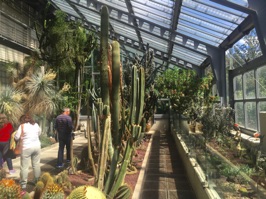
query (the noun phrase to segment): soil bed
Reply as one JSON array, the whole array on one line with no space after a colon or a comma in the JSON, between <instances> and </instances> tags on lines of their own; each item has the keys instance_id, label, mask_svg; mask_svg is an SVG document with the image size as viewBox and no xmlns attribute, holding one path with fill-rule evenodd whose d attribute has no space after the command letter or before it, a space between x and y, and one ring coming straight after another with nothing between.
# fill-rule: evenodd
<instances>
[{"instance_id":1,"label":"soil bed","mask_svg":"<svg viewBox=\"0 0 266 199\"><path fill-rule=\"evenodd\" d=\"M217 151L231 162L231 163L239 168L244 167L251 169L253 169L255 165L252 162L248 156L245 152L243 154L239 155L236 149L236 145L234 145L233 147L223 146L222 146L214 139L210 141L207 144ZM256 176L254 172L249 175L250 174L247 174L252 180L265 189L266 189L266 183L265 176L257 175ZM257 198L253 192L252 191L249 193L253 193L248 196L240 198ZM241 186L238 187L238 193L241 188ZM225 178L224 181L229 180ZM229 184L230 186L230 182L228 182Z\"/></svg>"},{"instance_id":2,"label":"soil bed","mask_svg":"<svg viewBox=\"0 0 266 199\"><path fill-rule=\"evenodd\" d=\"M137 171L132 174L127 174L125 178L125 183L129 185L132 190L132 194L133 194L135 186L137 182L140 171L145 154L150 140L150 136L145 136L140 146L136 149L135 154L133 158L132 165L134 165L136 167ZM69 175L69 179L73 187L77 187L83 185L93 185L95 180L94 181L95 178L91 175L93 174L84 171L80 171L75 174ZM71 190L67 189L66 188L65 193L68 196L70 194Z\"/></svg>"}]
</instances>

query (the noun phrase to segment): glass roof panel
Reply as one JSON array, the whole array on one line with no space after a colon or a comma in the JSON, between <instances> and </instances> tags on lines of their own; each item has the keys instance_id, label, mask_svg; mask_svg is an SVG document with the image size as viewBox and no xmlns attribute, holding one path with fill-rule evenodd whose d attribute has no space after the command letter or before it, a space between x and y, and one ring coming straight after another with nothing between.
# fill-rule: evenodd
<instances>
[{"instance_id":1,"label":"glass roof panel","mask_svg":"<svg viewBox=\"0 0 266 199\"><path fill-rule=\"evenodd\" d=\"M79 17L79 16L76 12L67 2L59 0L53 0L53 1L59 8L61 10L66 13L68 13L72 15L72 16Z\"/></svg>"},{"instance_id":2,"label":"glass roof panel","mask_svg":"<svg viewBox=\"0 0 266 199\"><path fill-rule=\"evenodd\" d=\"M195 52L188 49L183 48L179 46L174 45L176 46L174 46L174 51L181 54L187 55L193 57L193 59L201 61L205 60L207 57L208 56L204 56L200 54L195 53Z\"/></svg>"},{"instance_id":3,"label":"glass roof panel","mask_svg":"<svg viewBox=\"0 0 266 199\"><path fill-rule=\"evenodd\" d=\"M214 16L207 15L204 13L202 13L198 11L193 9L193 8L182 7L181 9L181 13L192 16L202 21L206 21L214 24L218 26L220 26L224 28L227 28L233 30L238 26L236 24L232 24L232 23L225 20L219 19L221 18L217 18Z\"/></svg>"},{"instance_id":4,"label":"glass roof panel","mask_svg":"<svg viewBox=\"0 0 266 199\"><path fill-rule=\"evenodd\" d=\"M98 26L100 26L100 21L99 14L96 12L94 12L90 11L92 12L87 12L87 9L86 9L82 7L78 7L81 13L83 13L83 15L86 19L87 21L94 24Z\"/></svg>"},{"instance_id":5,"label":"glass roof panel","mask_svg":"<svg viewBox=\"0 0 266 199\"><path fill-rule=\"evenodd\" d=\"M222 5L209 0L210 1L202 0L196 0L196 1L201 3L202 4L212 8L217 9L231 15L231 16L246 17L248 14L242 12L232 8L225 6ZM237 1L233 0L235 1L233 3Z\"/></svg>"},{"instance_id":6,"label":"glass roof panel","mask_svg":"<svg viewBox=\"0 0 266 199\"><path fill-rule=\"evenodd\" d=\"M96 1L106 5L110 8L114 8L120 10L124 12L127 12L127 8L126 4L124 0L98 0Z\"/></svg>"},{"instance_id":7,"label":"glass roof panel","mask_svg":"<svg viewBox=\"0 0 266 199\"><path fill-rule=\"evenodd\" d=\"M248 1L249 0L226 0L228 1L242 6L247 7L249 6Z\"/></svg>"},{"instance_id":8,"label":"glass roof panel","mask_svg":"<svg viewBox=\"0 0 266 199\"><path fill-rule=\"evenodd\" d=\"M160 39L159 38L148 34L142 31L141 30L142 40L143 38L143 43L145 44L149 43L149 44L151 47L164 52L167 52L168 48L168 42L164 40Z\"/></svg>"},{"instance_id":9,"label":"glass roof panel","mask_svg":"<svg viewBox=\"0 0 266 199\"><path fill-rule=\"evenodd\" d=\"M215 38L209 35L207 35L196 30L192 30L188 27L179 25L178 26L177 32L178 32L189 37L194 38L199 41L201 41L207 44L214 46L219 46L219 44L224 40L216 38Z\"/></svg>"},{"instance_id":10,"label":"glass roof panel","mask_svg":"<svg viewBox=\"0 0 266 199\"><path fill-rule=\"evenodd\" d=\"M207 58L207 53L206 46L211 46L218 47L243 21L248 15L232 8L224 6L211 0L183 0L182 3L176 29L172 29L175 24L171 24L177 19L173 19L175 9L176 2L172 0L132 0L128 2L124 0L52 0L62 11L74 16L73 20L84 16L89 27L96 26L98 30L100 27L100 17L99 8L103 5L107 5L109 9L110 19L110 23L119 40L124 42L123 47L131 55L137 52L137 54L143 54L143 52L133 47L139 48L149 43L151 49L154 49L158 59L157 63L164 63L164 58L167 58L174 62L178 63L183 60L183 65L189 66L196 65L200 65ZM241 6L248 7L248 0L226 0ZM79 15L67 2L78 8L82 15ZM171 51L171 45L173 45L173 51ZM206 56L202 55L201 53L206 54Z\"/></svg>"},{"instance_id":11,"label":"glass roof panel","mask_svg":"<svg viewBox=\"0 0 266 199\"><path fill-rule=\"evenodd\" d=\"M198 26L202 26L202 28L206 28L217 32L218 33L227 34L231 33L233 29L231 27L231 31L228 27L225 28L217 25L213 23L208 22L203 20L201 20L192 16L190 16L186 14L181 13L179 19L179 21L185 21L190 22L194 24L197 24Z\"/></svg>"},{"instance_id":12,"label":"glass roof panel","mask_svg":"<svg viewBox=\"0 0 266 199\"><path fill-rule=\"evenodd\" d=\"M110 23L111 23L113 28L115 32L116 33L120 35L124 35L125 37L130 38L136 41L138 41L138 38L134 29L131 27L124 24L122 24L115 20L110 19Z\"/></svg>"},{"instance_id":13,"label":"glass roof panel","mask_svg":"<svg viewBox=\"0 0 266 199\"><path fill-rule=\"evenodd\" d=\"M171 27L172 11L172 7L173 3L172 1L172 5L162 4L166 1L161 1L161 3L157 3L152 1L134 0L132 0L131 3L133 8L134 14L140 18L147 20L153 23L161 26L164 27L170 28Z\"/></svg>"},{"instance_id":14,"label":"glass roof panel","mask_svg":"<svg viewBox=\"0 0 266 199\"><path fill-rule=\"evenodd\" d=\"M223 8L223 6L219 4L216 4L210 1L211 0L197 1L187 0L183 0L183 4L182 5L193 9L198 11L207 15L213 16L220 19L229 21L230 22L238 24L242 22L243 21L245 16L241 17L242 13L244 15L247 15L243 13L235 10L233 11L236 13L238 14L233 14L229 12L225 12L222 8ZM218 5L215 7L219 7L219 9L214 7L214 5ZM230 8L224 7L225 8L228 10ZM203 3L204 1L204 5ZM238 16L239 15L241 16Z\"/></svg>"},{"instance_id":15,"label":"glass roof panel","mask_svg":"<svg viewBox=\"0 0 266 199\"><path fill-rule=\"evenodd\" d=\"M182 3L181 11L176 32L184 34L203 42L216 46L219 46L232 32L245 18L247 14L231 8L226 7L216 3L209 0L183 0Z\"/></svg>"},{"instance_id":16,"label":"glass roof panel","mask_svg":"<svg viewBox=\"0 0 266 199\"><path fill-rule=\"evenodd\" d=\"M212 30L206 28L200 25L196 25L190 22L181 20L180 19L179 24L180 26L184 26L190 29L192 30L190 31L194 30L202 33L206 35L206 36L208 35L214 39L215 39L215 38L224 40L227 36L227 35L219 33L219 32Z\"/></svg>"}]
</instances>

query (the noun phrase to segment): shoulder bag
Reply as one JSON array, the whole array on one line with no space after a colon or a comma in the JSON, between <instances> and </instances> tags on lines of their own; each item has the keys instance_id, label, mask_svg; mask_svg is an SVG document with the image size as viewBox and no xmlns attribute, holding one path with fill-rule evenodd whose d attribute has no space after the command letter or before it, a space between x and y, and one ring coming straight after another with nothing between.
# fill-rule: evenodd
<instances>
[{"instance_id":1,"label":"shoulder bag","mask_svg":"<svg viewBox=\"0 0 266 199\"><path fill-rule=\"evenodd\" d=\"M18 141L14 150L14 154L18 156L21 155L22 149L23 140L21 138L23 137L24 133L24 128L23 130L24 126L22 123L21 128L21 135Z\"/></svg>"}]
</instances>

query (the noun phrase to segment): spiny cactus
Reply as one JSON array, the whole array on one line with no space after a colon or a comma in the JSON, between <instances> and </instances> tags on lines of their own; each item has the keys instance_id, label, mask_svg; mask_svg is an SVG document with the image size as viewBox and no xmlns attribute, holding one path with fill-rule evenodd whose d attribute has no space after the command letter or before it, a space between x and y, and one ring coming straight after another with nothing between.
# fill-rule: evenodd
<instances>
[{"instance_id":1,"label":"spiny cactus","mask_svg":"<svg viewBox=\"0 0 266 199\"><path fill-rule=\"evenodd\" d=\"M10 199L21 199L21 189L20 185L16 184L16 182L12 179L7 179L5 178L0 181L0 198L3 199L7 198Z\"/></svg>"},{"instance_id":2,"label":"spiny cactus","mask_svg":"<svg viewBox=\"0 0 266 199\"><path fill-rule=\"evenodd\" d=\"M6 171L3 167L1 170L0 168L0 180L3 180L1 179L6 178Z\"/></svg>"},{"instance_id":3,"label":"spiny cactus","mask_svg":"<svg viewBox=\"0 0 266 199\"><path fill-rule=\"evenodd\" d=\"M64 191L62 187L63 186L61 186L57 184L51 184L53 185L48 185L45 189L42 194L42 199L64 199L65 197Z\"/></svg>"},{"instance_id":4,"label":"spiny cactus","mask_svg":"<svg viewBox=\"0 0 266 199\"><path fill-rule=\"evenodd\" d=\"M40 198L45 186L43 182L42 181L38 181L35 186L34 193L34 197L32 198L36 199L39 199Z\"/></svg>"},{"instance_id":5,"label":"spiny cactus","mask_svg":"<svg viewBox=\"0 0 266 199\"><path fill-rule=\"evenodd\" d=\"M42 181L45 187L50 185L54 183L53 178L50 174L49 172L46 172L44 173L40 176L39 181Z\"/></svg>"},{"instance_id":6,"label":"spiny cactus","mask_svg":"<svg viewBox=\"0 0 266 199\"><path fill-rule=\"evenodd\" d=\"M68 189L72 189L72 185L69 178L68 173L66 170L61 172L56 176L55 175L54 182L62 186L63 187L67 187Z\"/></svg>"},{"instance_id":7,"label":"spiny cactus","mask_svg":"<svg viewBox=\"0 0 266 199\"><path fill-rule=\"evenodd\" d=\"M78 187L72 191L68 197L68 199L106 199L105 195L98 189L97 188L92 186L87 186L86 185Z\"/></svg>"},{"instance_id":8,"label":"spiny cactus","mask_svg":"<svg viewBox=\"0 0 266 199\"><path fill-rule=\"evenodd\" d=\"M129 199L131 195L132 191L130 187L126 184L125 184L121 186L120 186L117 192L114 197L114 199Z\"/></svg>"}]
</instances>

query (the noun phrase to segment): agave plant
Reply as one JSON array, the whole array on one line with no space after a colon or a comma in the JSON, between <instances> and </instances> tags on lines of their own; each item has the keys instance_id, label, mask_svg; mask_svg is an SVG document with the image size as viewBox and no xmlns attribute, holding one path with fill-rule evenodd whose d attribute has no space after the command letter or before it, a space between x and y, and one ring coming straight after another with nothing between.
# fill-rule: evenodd
<instances>
[{"instance_id":1,"label":"agave plant","mask_svg":"<svg viewBox=\"0 0 266 199\"><path fill-rule=\"evenodd\" d=\"M10 122L13 124L18 124L18 120L19 118L23 113L23 107L21 102L23 95L24 94L20 91L8 86L1 92L0 93L0 112L5 114Z\"/></svg>"},{"instance_id":2,"label":"agave plant","mask_svg":"<svg viewBox=\"0 0 266 199\"><path fill-rule=\"evenodd\" d=\"M56 76L56 73L52 71L48 71L47 74L40 70L33 74L30 79L26 82L25 87L25 91L27 95L27 100L24 102L24 106L26 111L31 112L37 115L42 115L44 112L46 116L51 115L54 113L57 108L57 106L55 98L56 98L58 94L57 94L54 80Z\"/></svg>"}]
</instances>

